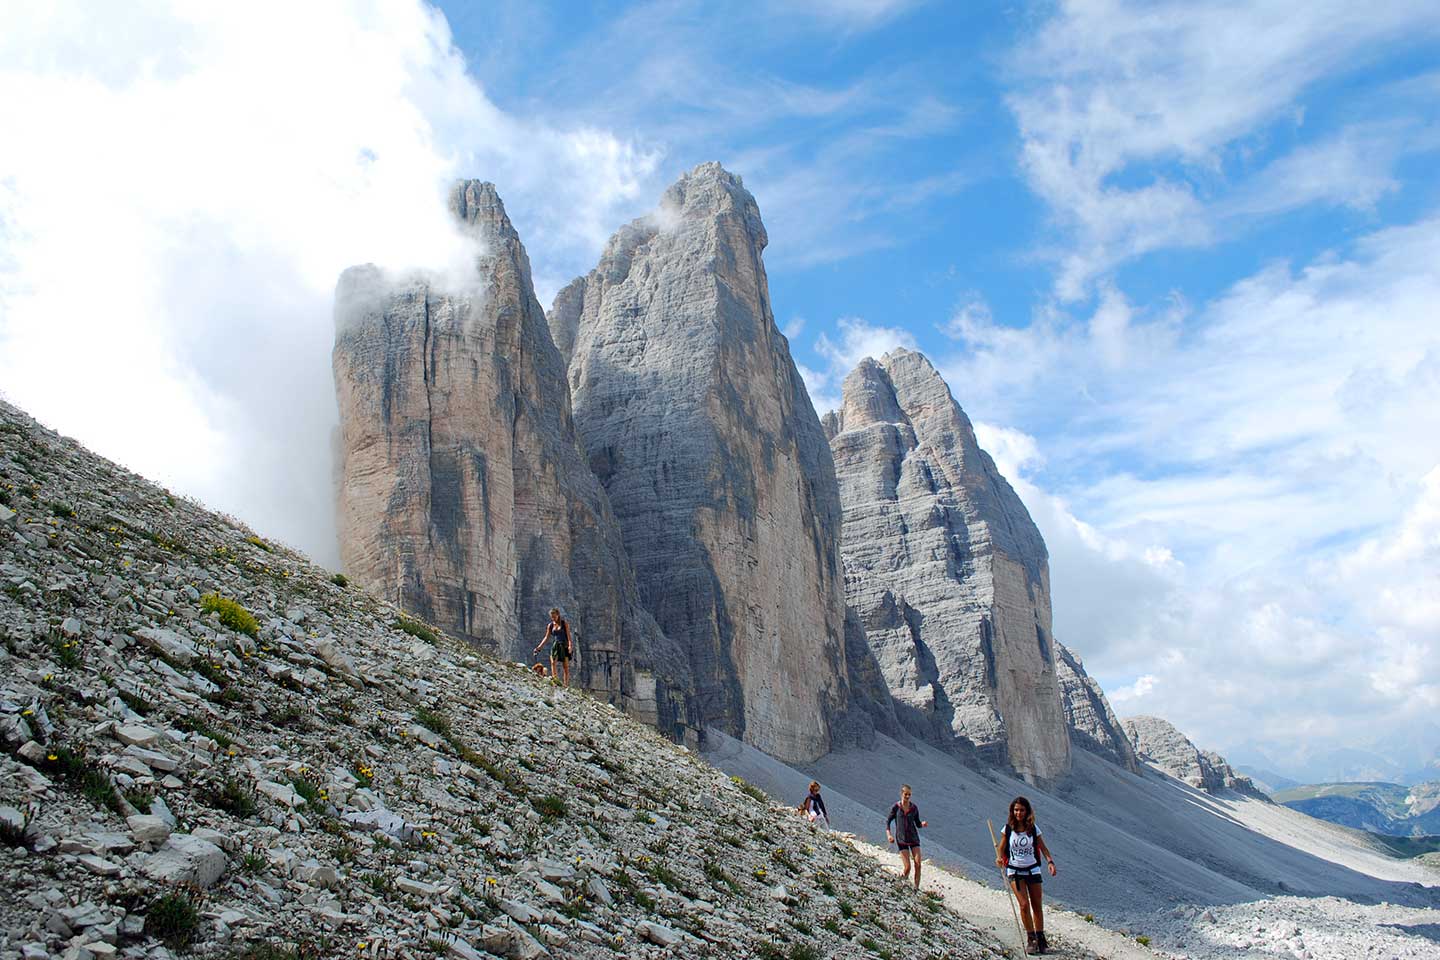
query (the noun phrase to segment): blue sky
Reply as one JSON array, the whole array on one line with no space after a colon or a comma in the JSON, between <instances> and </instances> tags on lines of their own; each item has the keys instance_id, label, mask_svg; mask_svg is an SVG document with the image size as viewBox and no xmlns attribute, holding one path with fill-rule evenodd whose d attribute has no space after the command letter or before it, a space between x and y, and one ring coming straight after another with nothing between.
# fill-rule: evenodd
<instances>
[{"instance_id":1,"label":"blue sky","mask_svg":"<svg viewBox=\"0 0 1440 960\"><path fill-rule=\"evenodd\" d=\"M1160 712L1203 743L1304 776L1404 773L1440 748L1440 432L1440 19L1426 2L928 4L906 0L772 0L728 7L698 3L501 5L325 2L200 11L157 2L117 15L76 5L14 5L0 56L0 168L0 390L52 424L132 466L329 558L329 299L338 270L358 261L433 268L465 260L436 198L455 175L494 180L529 250L542 300L593 263L612 230L651 209L669 181L713 158L744 177L766 217L772 303L821 413L859 357L905 343L932 356L1051 545L1056 631L1103 681L1120 713ZM71 328L64 358L55 355L56 324ZM1341 747L1371 763L1326 764Z\"/></svg>"}]
</instances>

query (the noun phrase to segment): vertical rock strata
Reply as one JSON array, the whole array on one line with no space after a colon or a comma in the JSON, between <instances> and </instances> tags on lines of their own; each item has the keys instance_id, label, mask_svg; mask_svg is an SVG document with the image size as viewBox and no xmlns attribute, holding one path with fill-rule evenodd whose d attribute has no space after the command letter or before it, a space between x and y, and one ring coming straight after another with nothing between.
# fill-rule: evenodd
<instances>
[{"instance_id":1,"label":"vertical rock strata","mask_svg":"<svg viewBox=\"0 0 1440 960\"><path fill-rule=\"evenodd\" d=\"M470 180L454 186L450 209L484 250L477 260L476 289L459 292L441 288L429 277L389 278L370 265L346 270L337 287L333 366L340 417L339 533L343 566L357 581L427 619L506 657L525 659L542 635L550 606L564 608L577 633L581 683L664 728L684 721L684 666L642 606L611 509L574 432L565 369L532 288L528 258L492 185ZM651 658L665 666L672 681L656 687Z\"/></svg>"},{"instance_id":2,"label":"vertical rock strata","mask_svg":"<svg viewBox=\"0 0 1440 960\"><path fill-rule=\"evenodd\" d=\"M1133 772L1138 772L1134 750L1121 723L1112 710L1099 684L1087 675L1080 657L1057 641L1058 658L1056 663L1065 714L1073 745L1081 747Z\"/></svg>"},{"instance_id":3,"label":"vertical rock strata","mask_svg":"<svg viewBox=\"0 0 1440 960\"><path fill-rule=\"evenodd\" d=\"M576 422L594 469L610 495L645 603L666 634L687 652L703 720L781 759L806 762L828 751L849 708L843 582L839 552L841 517L830 450L784 340L774 325L761 253L768 240L755 201L739 179L712 163L699 166L667 190L658 213L624 227L610 240L596 269L566 288L551 311L552 336L567 348Z\"/></svg>"},{"instance_id":4,"label":"vertical rock strata","mask_svg":"<svg viewBox=\"0 0 1440 960\"><path fill-rule=\"evenodd\" d=\"M903 722L920 735L968 740L985 758L1009 763L1021 776L1049 783L1068 772L1070 744L1058 678L1048 588L1048 556L1042 539L1018 497L977 443L972 426L930 361L918 353L898 349L878 362L867 358L845 379L842 409L825 417L844 509L844 551L847 600L859 615Z\"/></svg>"}]
</instances>

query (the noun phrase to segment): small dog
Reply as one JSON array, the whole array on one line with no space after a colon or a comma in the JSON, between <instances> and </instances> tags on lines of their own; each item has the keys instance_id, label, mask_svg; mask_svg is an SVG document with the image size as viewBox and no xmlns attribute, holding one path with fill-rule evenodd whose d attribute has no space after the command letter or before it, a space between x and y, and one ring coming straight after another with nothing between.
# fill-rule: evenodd
<instances>
[{"instance_id":1,"label":"small dog","mask_svg":"<svg viewBox=\"0 0 1440 960\"><path fill-rule=\"evenodd\" d=\"M542 678L547 676L547 669L543 663L537 663L533 665L532 669L537 676Z\"/></svg>"}]
</instances>

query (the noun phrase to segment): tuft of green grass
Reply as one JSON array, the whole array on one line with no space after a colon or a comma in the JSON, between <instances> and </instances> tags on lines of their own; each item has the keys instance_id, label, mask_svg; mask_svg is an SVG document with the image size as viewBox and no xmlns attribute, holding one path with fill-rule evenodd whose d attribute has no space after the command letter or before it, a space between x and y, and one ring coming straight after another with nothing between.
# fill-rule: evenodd
<instances>
[{"instance_id":1,"label":"tuft of green grass","mask_svg":"<svg viewBox=\"0 0 1440 960\"><path fill-rule=\"evenodd\" d=\"M1151 942L1151 938L1141 934L1134 939L1143 946L1149 946Z\"/></svg>"},{"instance_id":2,"label":"tuft of green grass","mask_svg":"<svg viewBox=\"0 0 1440 960\"><path fill-rule=\"evenodd\" d=\"M200 912L193 898L185 890L177 889L162 896L152 903L145 916L145 935L159 939L171 948L184 948L193 941L200 925Z\"/></svg>"},{"instance_id":3,"label":"tuft of green grass","mask_svg":"<svg viewBox=\"0 0 1440 960\"><path fill-rule=\"evenodd\" d=\"M52 516L59 518L74 518L76 515L74 508L68 503L61 501L50 501L48 505Z\"/></svg>"},{"instance_id":4,"label":"tuft of green grass","mask_svg":"<svg viewBox=\"0 0 1440 960\"><path fill-rule=\"evenodd\" d=\"M768 805L772 803L771 799L764 791L738 776L732 776L731 781L746 795L757 801Z\"/></svg>"},{"instance_id":5,"label":"tuft of green grass","mask_svg":"<svg viewBox=\"0 0 1440 960\"><path fill-rule=\"evenodd\" d=\"M255 535L249 535L243 539L247 543L258 548L267 553L272 552L272 547L267 542Z\"/></svg>"},{"instance_id":6,"label":"tuft of green grass","mask_svg":"<svg viewBox=\"0 0 1440 960\"><path fill-rule=\"evenodd\" d=\"M237 601L212 592L201 596L201 610L205 613L217 613L221 624L231 629L255 637L259 631L259 624L255 617Z\"/></svg>"},{"instance_id":7,"label":"tuft of green grass","mask_svg":"<svg viewBox=\"0 0 1440 960\"><path fill-rule=\"evenodd\" d=\"M348 586L350 582L349 578L344 573L335 573L330 579L333 584L343 588Z\"/></svg>"},{"instance_id":8,"label":"tuft of green grass","mask_svg":"<svg viewBox=\"0 0 1440 960\"><path fill-rule=\"evenodd\" d=\"M37 765L40 770L80 791L85 797L97 806L108 808L117 813L121 812L120 798L106 773L82 752L63 746L50 748L43 760Z\"/></svg>"},{"instance_id":9,"label":"tuft of green grass","mask_svg":"<svg viewBox=\"0 0 1440 960\"><path fill-rule=\"evenodd\" d=\"M154 708L153 704L138 695L118 688L115 693L129 709L135 713L142 716L148 715Z\"/></svg>"},{"instance_id":10,"label":"tuft of green grass","mask_svg":"<svg viewBox=\"0 0 1440 960\"><path fill-rule=\"evenodd\" d=\"M448 739L451 735L451 728L449 720L443 713L421 706L417 708L414 715L417 722L439 735Z\"/></svg>"},{"instance_id":11,"label":"tuft of green grass","mask_svg":"<svg viewBox=\"0 0 1440 960\"><path fill-rule=\"evenodd\" d=\"M567 806L561 797L553 794L531 800L533 807L547 820L556 820L563 819L567 813Z\"/></svg>"},{"instance_id":12,"label":"tuft of green grass","mask_svg":"<svg viewBox=\"0 0 1440 960\"><path fill-rule=\"evenodd\" d=\"M254 851L244 853L241 859L241 866L244 871L249 874L256 875L263 873L268 869L268 861L264 855Z\"/></svg>"},{"instance_id":13,"label":"tuft of green grass","mask_svg":"<svg viewBox=\"0 0 1440 960\"><path fill-rule=\"evenodd\" d=\"M718 864L708 860L703 867L704 873L718 891L722 886L727 888L732 895L738 896L741 892L741 888Z\"/></svg>"},{"instance_id":14,"label":"tuft of green grass","mask_svg":"<svg viewBox=\"0 0 1440 960\"><path fill-rule=\"evenodd\" d=\"M822 956L816 948L811 945L797 942L791 946L788 956L788 960L822 960ZM810 930L803 923L792 921L792 926L806 935L810 935Z\"/></svg>"},{"instance_id":15,"label":"tuft of green grass","mask_svg":"<svg viewBox=\"0 0 1440 960\"><path fill-rule=\"evenodd\" d=\"M853 919L856 914L855 908L850 901L842 899L838 901L837 905L842 915L847 919Z\"/></svg>"},{"instance_id":16,"label":"tuft of green grass","mask_svg":"<svg viewBox=\"0 0 1440 960\"><path fill-rule=\"evenodd\" d=\"M402 614L395 620L394 627L408 634L431 644L439 644L439 635L435 630L420 620Z\"/></svg>"},{"instance_id":17,"label":"tuft of green grass","mask_svg":"<svg viewBox=\"0 0 1440 960\"><path fill-rule=\"evenodd\" d=\"M247 818L253 816L258 810L255 792L233 775L227 775L217 783L213 783L201 793L202 800L209 806L229 813L238 818Z\"/></svg>"},{"instance_id":18,"label":"tuft of green grass","mask_svg":"<svg viewBox=\"0 0 1440 960\"><path fill-rule=\"evenodd\" d=\"M234 740L224 732L214 727L202 719L189 715L183 715L174 719L173 723L176 728L186 732L195 733L213 740L221 749L227 749L234 745Z\"/></svg>"}]
</instances>

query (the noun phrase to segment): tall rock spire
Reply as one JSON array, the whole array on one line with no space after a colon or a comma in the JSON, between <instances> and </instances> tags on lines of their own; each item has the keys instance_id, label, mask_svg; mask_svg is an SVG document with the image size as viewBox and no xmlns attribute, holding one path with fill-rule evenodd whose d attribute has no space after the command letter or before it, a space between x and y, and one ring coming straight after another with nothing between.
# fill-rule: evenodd
<instances>
[{"instance_id":1,"label":"tall rock spire","mask_svg":"<svg viewBox=\"0 0 1440 960\"><path fill-rule=\"evenodd\" d=\"M446 629L509 658L529 658L553 606L564 610L576 632L580 680L586 687L666 729L685 724L686 666L639 603L636 586L609 503L575 435L564 362L554 345L532 286L528 257L492 184L465 180L450 192L450 210L483 249L476 262L477 290L456 294L423 275L392 279L370 265L345 271L337 288L333 364L340 418L339 532L343 568L359 582ZM672 679L655 687L654 662Z\"/></svg>"},{"instance_id":2,"label":"tall rock spire","mask_svg":"<svg viewBox=\"0 0 1440 960\"><path fill-rule=\"evenodd\" d=\"M1070 743L1057 673L1058 648L1052 635L1047 548L1020 500L977 443L972 426L935 368L919 353L899 349L880 360L865 359L844 381L842 409L825 417L844 507L844 552L848 603L858 612L902 720L917 734L965 740L989 759L1006 762L1031 781L1053 782L1070 769Z\"/></svg>"},{"instance_id":3,"label":"tall rock spire","mask_svg":"<svg viewBox=\"0 0 1440 960\"><path fill-rule=\"evenodd\" d=\"M551 312L552 335L567 348L576 422L594 469L607 489L638 577L642 600L668 636L682 646L692 668L700 719L787 761L810 761L870 722L867 714L850 703L846 656L844 587L839 550L841 515L830 450L787 346L774 324L761 252L768 242L756 202L740 180L713 162L697 167L668 189L656 214L624 227L610 240L596 269L564 290Z\"/></svg>"}]
</instances>

